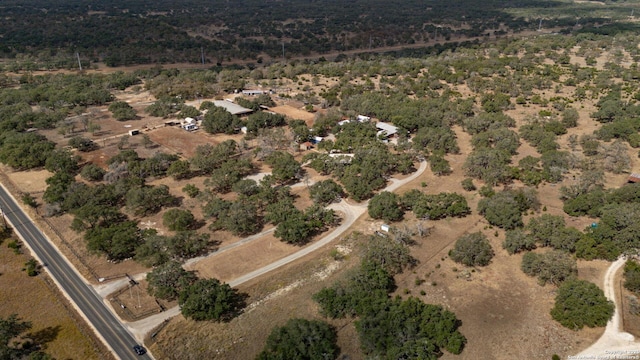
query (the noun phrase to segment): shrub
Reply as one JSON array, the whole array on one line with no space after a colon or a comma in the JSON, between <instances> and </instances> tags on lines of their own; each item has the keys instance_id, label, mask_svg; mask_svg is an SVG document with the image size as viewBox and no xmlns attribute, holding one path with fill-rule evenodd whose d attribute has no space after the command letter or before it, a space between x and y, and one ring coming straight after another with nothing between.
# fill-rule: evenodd
<instances>
[{"instance_id":1,"label":"shrub","mask_svg":"<svg viewBox=\"0 0 640 360\"><path fill-rule=\"evenodd\" d=\"M330 325L325 322L316 320L296 319L290 319L284 326L274 328L268 338L264 349L257 357L258 360L294 359L335 359L339 352L336 330Z\"/></svg>"},{"instance_id":2,"label":"shrub","mask_svg":"<svg viewBox=\"0 0 640 360\"><path fill-rule=\"evenodd\" d=\"M453 249L449 252L449 256L456 262L461 263L467 266L485 266L489 264L494 255L494 252L486 236L480 232L473 233L464 235L457 240Z\"/></svg>"},{"instance_id":3,"label":"shrub","mask_svg":"<svg viewBox=\"0 0 640 360\"><path fill-rule=\"evenodd\" d=\"M192 184L186 184L182 189L183 192L187 194L190 198L194 198L200 194L200 189L194 185Z\"/></svg>"},{"instance_id":4,"label":"shrub","mask_svg":"<svg viewBox=\"0 0 640 360\"><path fill-rule=\"evenodd\" d=\"M163 223L169 230L176 231L184 231L190 229L194 226L195 222L195 218L191 212L187 210L177 209L173 208L166 211L163 215Z\"/></svg>"},{"instance_id":5,"label":"shrub","mask_svg":"<svg viewBox=\"0 0 640 360\"><path fill-rule=\"evenodd\" d=\"M568 278L577 274L577 267L576 260L568 254L562 251L554 250L542 254L532 253L531 252L524 254L522 261L521 268L524 273L530 276L537 276L540 285L544 285L548 282L557 286Z\"/></svg>"},{"instance_id":6,"label":"shrub","mask_svg":"<svg viewBox=\"0 0 640 360\"><path fill-rule=\"evenodd\" d=\"M85 180L94 181L102 181L104 176L107 172L95 164L86 164L82 169L80 173L81 177L85 179Z\"/></svg>"},{"instance_id":7,"label":"shrub","mask_svg":"<svg viewBox=\"0 0 640 360\"><path fill-rule=\"evenodd\" d=\"M473 184L473 180L470 178L465 178L461 183L462 186L465 191L472 191L476 190L476 186Z\"/></svg>"}]
</instances>

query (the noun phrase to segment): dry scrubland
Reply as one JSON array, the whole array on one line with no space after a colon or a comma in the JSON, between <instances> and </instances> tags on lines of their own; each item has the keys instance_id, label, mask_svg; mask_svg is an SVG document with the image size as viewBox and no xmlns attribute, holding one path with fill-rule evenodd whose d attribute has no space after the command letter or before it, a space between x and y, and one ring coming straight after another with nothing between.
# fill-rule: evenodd
<instances>
[{"instance_id":1,"label":"dry scrubland","mask_svg":"<svg viewBox=\"0 0 640 360\"><path fill-rule=\"evenodd\" d=\"M508 255L501 247L505 231L493 229L476 211L480 194L464 191L460 183L465 177L462 166L471 149L471 136L455 125L460 153L445 156L452 166L452 175L438 177L428 170L417 179L401 188L399 194L418 187L427 193L456 192L465 195L473 212L465 217L430 222L431 235L417 240L410 253L419 261L417 266L396 277L398 296L415 296L429 303L440 304L455 313L462 322L461 331L469 341L459 357L445 352L443 359L529 359L576 354L597 339L602 332L601 328L570 331L552 320L549 314L555 294L555 286L542 286L519 270L522 255ZM312 294L332 283L358 262L357 241L347 235L351 232L369 234L378 229L382 222L363 215L339 241L265 277L240 286L240 290L249 294L249 306L246 312L228 323L196 322L177 316L153 339L148 339L147 344L158 359L245 359L254 357L261 349L273 326L284 324L290 317L319 318L317 305L311 298ZM34 321L34 330L60 325L60 332L47 347L55 358L77 358L77 348L86 349L86 359L98 357L69 318L56 318L67 313L41 277L27 278L26 274L8 269L19 268L27 258L11 254L4 245L0 251L0 263L4 264L0 284L9 299L2 299L1 316L17 311L24 319ZM297 250L268 234L251 243L206 259L191 266L202 277L213 277L228 281ZM101 277L144 273L148 269L130 260L115 264L87 252L81 236L69 229L72 216L63 215L45 220L56 230L52 231L42 219L37 220L78 268L94 282L89 270ZM154 128L165 120L144 116L142 110L153 98L149 92L131 88L117 94L117 98L129 101L144 119L122 123L113 120L105 109L95 109L103 129L93 138L101 149L83 155L85 161L103 165L107 159L118 153L115 136L126 133L130 128ZM155 146L145 148L134 136L128 145L145 158L159 152L174 153L188 159L197 145L218 143L230 138L240 142L242 136L210 135L203 132L188 133L177 128L159 128L148 133ZM496 255L489 267L472 269L455 263L446 256L458 236L480 230L488 236ZM584 217L571 218L563 212L559 189L573 181L570 173L561 184L541 184L537 190L545 213L564 216L568 225L582 230L594 220ZM41 203L48 171L15 172L5 169L12 182L24 192L30 193ZM338 342L342 353L353 359L363 358L358 342L353 320L330 320L338 331ZM575 105L579 113L578 127L558 139L561 149L570 151L568 134L590 134L601 125L588 116L595 111L594 100L588 99ZM199 202L186 196L181 190L186 183L204 188L204 176L178 182L168 177L149 181L153 185L165 184L198 219L203 218ZM600 284L608 263L603 261L578 261L579 277ZM299 82L283 81L295 93L306 86L317 92L337 83L337 79L320 77L315 86L310 75L301 76ZM153 302L141 286L140 292L124 292L119 297L130 307L154 307ZM543 107L529 104L506 111L521 127L527 117L537 115ZM160 234L171 233L162 226L162 213L140 219L141 228L156 228ZM314 116L281 100L276 109L306 121ZM606 174L606 188L616 188L625 183L627 174ZM535 149L522 139L513 163L528 155L538 155ZM231 244L240 238L219 230L212 235L220 246ZM295 205L302 209L311 203L306 188L300 187L291 191L299 195ZM572 95L574 89L567 87L557 92L551 89L537 93L544 97ZM638 333L638 318L629 316L624 324L629 331ZM52 130L43 133L60 145L66 145L66 139ZM632 170L640 167L636 150L628 148ZM60 306L60 311L32 312L45 307L35 303L42 297L47 307ZM472 94L466 85L454 85L451 89L465 95ZM600 69L610 55L604 52L596 61ZM584 58L572 54L571 63L584 64ZM342 259L334 260L333 248L344 254ZM325 179L309 170L311 180ZM542 210L536 213L530 212L525 219L542 214ZM29 294L28 298L17 300L22 293ZM413 215L407 214L406 221L414 220ZM378 77L372 81L379 88ZM61 243L58 233L67 242Z\"/></svg>"}]
</instances>

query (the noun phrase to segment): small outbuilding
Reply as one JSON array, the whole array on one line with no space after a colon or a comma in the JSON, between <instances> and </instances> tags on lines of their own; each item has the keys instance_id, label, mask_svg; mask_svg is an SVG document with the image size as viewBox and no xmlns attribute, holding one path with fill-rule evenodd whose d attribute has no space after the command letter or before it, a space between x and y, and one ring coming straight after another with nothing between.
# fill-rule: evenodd
<instances>
[{"instance_id":1,"label":"small outbuilding","mask_svg":"<svg viewBox=\"0 0 640 360\"><path fill-rule=\"evenodd\" d=\"M301 151L305 151L309 150L313 148L313 144L310 142L308 141L300 144L300 149Z\"/></svg>"},{"instance_id":2,"label":"small outbuilding","mask_svg":"<svg viewBox=\"0 0 640 360\"><path fill-rule=\"evenodd\" d=\"M382 224L380 228L381 230L385 232L389 232L391 228L390 225L386 224Z\"/></svg>"},{"instance_id":3,"label":"small outbuilding","mask_svg":"<svg viewBox=\"0 0 640 360\"><path fill-rule=\"evenodd\" d=\"M640 182L640 174L638 173L634 173L630 174L627 180L628 183L636 183Z\"/></svg>"}]
</instances>

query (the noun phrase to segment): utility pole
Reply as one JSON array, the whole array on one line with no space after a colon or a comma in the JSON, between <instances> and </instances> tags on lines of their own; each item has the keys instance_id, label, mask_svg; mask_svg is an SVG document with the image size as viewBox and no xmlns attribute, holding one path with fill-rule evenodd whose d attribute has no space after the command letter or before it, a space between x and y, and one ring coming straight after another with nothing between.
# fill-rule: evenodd
<instances>
[{"instance_id":1,"label":"utility pole","mask_svg":"<svg viewBox=\"0 0 640 360\"><path fill-rule=\"evenodd\" d=\"M542 19L540 19L539 24L538 31L541 31Z\"/></svg>"},{"instance_id":2,"label":"utility pole","mask_svg":"<svg viewBox=\"0 0 640 360\"><path fill-rule=\"evenodd\" d=\"M201 59L202 65L205 65L204 51L202 46L201 48Z\"/></svg>"},{"instance_id":3,"label":"utility pole","mask_svg":"<svg viewBox=\"0 0 640 360\"><path fill-rule=\"evenodd\" d=\"M79 69L80 71L84 70L82 68L81 60L80 62L79 52L76 52L77 61L78 61Z\"/></svg>"}]
</instances>

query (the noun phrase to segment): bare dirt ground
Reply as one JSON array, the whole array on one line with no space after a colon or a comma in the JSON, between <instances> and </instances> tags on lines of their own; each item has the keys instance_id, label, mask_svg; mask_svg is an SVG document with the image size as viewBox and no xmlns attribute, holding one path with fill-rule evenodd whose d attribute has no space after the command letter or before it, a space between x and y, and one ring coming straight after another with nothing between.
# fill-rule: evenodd
<instances>
[{"instance_id":1,"label":"bare dirt ground","mask_svg":"<svg viewBox=\"0 0 640 360\"><path fill-rule=\"evenodd\" d=\"M165 127L153 131L148 134L151 140L174 153L179 155L185 158L189 158L195 155L195 151L197 146L208 144L212 145L216 145L218 142L209 135L200 130L192 132L186 131L178 127Z\"/></svg>"},{"instance_id":2,"label":"bare dirt ground","mask_svg":"<svg viewBox=\"0 0 640 360\"><path fill-rule=\"evenodd\" d=\"M58 359L111 359L109 352L105 350L98 340L93 337L91 330L59 292L54 284L44 272L35 277L28 277L25 271L21 270L30 256L23 254L17 255L5 245L11 240L5 240L0 249L0 313L0 317L5 318L12 314L17 314L22 321L28 321L32 323L32 328L28 331L43 343L45 352Z\"/></svg>"},{"instance_id":3,"label":"bare dirt ground","mask_svg":"<svg viewBox=\"0 0 640 360\"><path fill-rule=\"evenodd\" d=\"M282 106L277 106L269 108L269 110L274 112L280 114L284 115L292 119L296 119L303 120L307 123L308 126L312 126L315 116L315 114L306 111L289 105L280 105Z\"/></svg>"}]
</instances>

